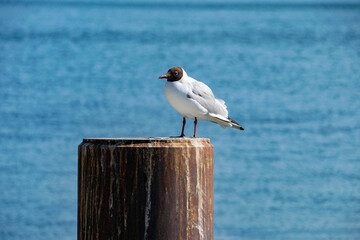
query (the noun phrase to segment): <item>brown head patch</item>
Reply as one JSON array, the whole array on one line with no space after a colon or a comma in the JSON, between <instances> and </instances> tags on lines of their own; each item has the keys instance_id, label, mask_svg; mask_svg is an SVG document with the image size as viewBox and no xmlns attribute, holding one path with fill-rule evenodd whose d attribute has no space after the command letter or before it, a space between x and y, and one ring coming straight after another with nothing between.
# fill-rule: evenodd
<instances>
[{"instance_id":1,"label":"brown head patch","mask_svg":"<svg viewBox=\"0 0 360 240\"><path fill-rule=\"evenodd\" d=\"M183 75L183 71L181 67L174 67L170 69L169 69L166 75L168 76L167 80L172 82L177 81L181 79Z\"/></svg>"}]
</instances>

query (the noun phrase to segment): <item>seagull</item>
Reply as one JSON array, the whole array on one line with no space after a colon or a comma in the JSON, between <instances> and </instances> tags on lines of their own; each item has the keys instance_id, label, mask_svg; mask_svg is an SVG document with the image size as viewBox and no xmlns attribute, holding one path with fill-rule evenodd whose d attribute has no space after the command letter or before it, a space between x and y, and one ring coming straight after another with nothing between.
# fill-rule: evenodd
<instances>
[{"instance_id":1,"label":"seagull","mask_svg":"<svg viewBox=\"0 0 360 240\"><path fill-rule=\"evenodd\" d=\"M218 124L223 127L229 127L241 130L245 130L242 126L228 116L228 111L224 100L215 98L215 97L212 91L207 85L188 76L184 69L180 67L173 67L165 74L160 76L159 79L167 79L165 86L165 94L168 101L175 110L183 116L183 122L182 131L180 137L184 137L184 130L186 122L186 118L194 119L194 137L196 137L197 120L203 120L210 121Z\"/></svg>"}]
</instances>

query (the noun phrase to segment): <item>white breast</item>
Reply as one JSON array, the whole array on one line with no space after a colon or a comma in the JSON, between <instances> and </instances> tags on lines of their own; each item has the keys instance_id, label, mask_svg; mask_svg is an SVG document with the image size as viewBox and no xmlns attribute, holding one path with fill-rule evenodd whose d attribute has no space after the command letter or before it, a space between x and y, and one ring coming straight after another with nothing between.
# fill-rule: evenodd
<instances>
[{"instance_id":1,"label":"white breast","mask_svg":"<svg viewBox=\"0 0 360 240\"><path fill-rule=\"evenodd\" d=\"M192 119L196 117L200 120L205 119L208 112L205 108L195 101L189 98L188 95L189 91L191 91L191 82L182 80L171 82L167 81L165 85L165 94L168 101L173 108L179 113L183 116Z\"/></svg>"}]
</instances>

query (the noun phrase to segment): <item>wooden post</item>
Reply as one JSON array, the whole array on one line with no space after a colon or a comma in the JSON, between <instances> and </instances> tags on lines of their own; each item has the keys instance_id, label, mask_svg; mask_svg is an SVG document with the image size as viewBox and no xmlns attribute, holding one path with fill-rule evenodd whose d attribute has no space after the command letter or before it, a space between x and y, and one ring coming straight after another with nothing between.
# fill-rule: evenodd
<instances>
[{"instance_id":1,"label":"wooden post","mask_svg":"<svg viewBox=\"0 0 360 240\"><path fill-rule=\"evenodd\" d=\"M209 139L197 138L138 138L130 139L122 138L120 139L84 139L78 148L78 240L93 239L146 239L163 240L184 239L209 240L213 239L213 148Z\"/></svg>"}]
</instances>

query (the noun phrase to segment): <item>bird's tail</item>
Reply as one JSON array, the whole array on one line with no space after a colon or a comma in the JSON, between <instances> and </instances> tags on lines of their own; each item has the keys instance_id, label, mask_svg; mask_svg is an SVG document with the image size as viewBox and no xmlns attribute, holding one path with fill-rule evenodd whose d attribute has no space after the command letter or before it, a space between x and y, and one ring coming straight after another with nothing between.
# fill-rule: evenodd
<instances>
[{"instance_id":1,"label":"bird's tail","mask_svg":"<svg viewBox=\"0 0 360 240\"><path fill-rule=\"evenodd\" d=\"M210 115L212 118L211 122L212 121L219 124L220 125L225 128L225 127L229 127L241 130L244 130L244 128L239 124L235 121L228 117L226 118L223 117L218 115Z\"/></svg>"},{"instance_id":2,"label":"bird's tail","mask_svg":"<svg viewBox=\"0 0 360 240\"><path fill-rule=\"evenodd\" d=\"M241 130L244 130L244 128L239 124L235 121L229 117L228 118L230 121L232 125L231 127L234 128Z\"/></svg>"}]
</instances>

